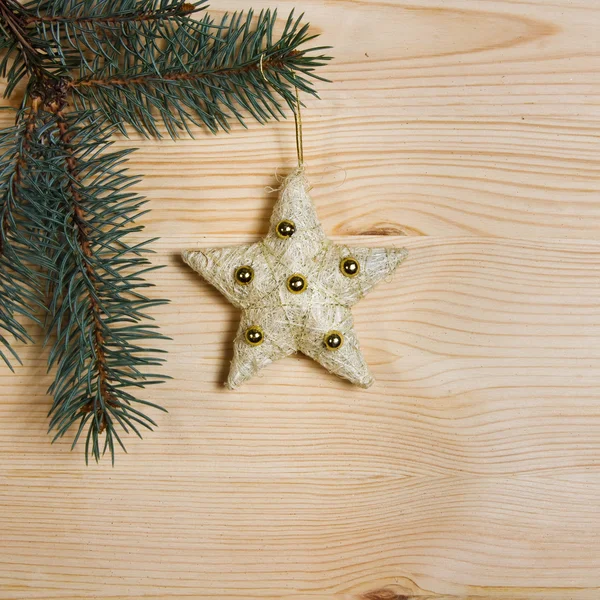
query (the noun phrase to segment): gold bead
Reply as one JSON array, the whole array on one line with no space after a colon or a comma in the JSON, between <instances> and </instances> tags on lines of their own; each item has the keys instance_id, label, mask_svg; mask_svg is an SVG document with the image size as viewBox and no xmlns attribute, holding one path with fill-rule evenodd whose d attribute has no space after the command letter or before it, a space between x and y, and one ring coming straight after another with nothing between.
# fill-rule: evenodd
<instances>
[{"instance_id":1,"label":"gold bead","mask_svg":"<svg viewBox=\"0 0 600 600\"><path fill-rule=\"evenodd\" d=\"M288 278L287 283L287 287L290 292L297 294L304 292L306 290L307 284L305 277L299 274L293 274Z\"/></svg>"},{"instance_id":2,"label":"gold bead","mask_svg":"<svg viewBox=\"0 0 600 600\"><path fill-rule=\"evenodd\" d=\"M254 276L254 270L249 266L242 266L237 268L235 272L235 278L236 282L242 285L247 285L253 280Z\"/></svg>"},{"instance_id":3,"label":"gold bead","mask_svg":"<svg viewBox=\"0 0 600 600\"><path fill-rule=\"evenodd\" d=\"M354 277L358 275L360 271L360 266L357 260L352 257L347 257L342 259L340 263L340 267L341 273L345 276L350 278Z\"/></svg>"},{"instance_id":4,"label":"gold bead","mask_svg":"<svg viewBox=\"0 0 600 600\"><path fill-rule=\"evenodd\" d=\"M258 346L262 344L264 340L264 334L262 329L258 325L254 325L246 330L245 335L245 342L251 346Z\"/></svg>"},{"instance_id":5,"label":"gold bead","mask_svg":"<svg viewBox=\"0 0 600 600\"><path fill-rule=\"evenodd\" d=\"M291 221L287 220L283 220L278 223L276 230L277 236L283 239L290 238L294 234L296 230L296 225Z\"/></svg>"},{"instance_id":6,"label":"gold bead","mask_svg":"<svg viewBox=\"0 0 600 600\"><path fill-rule=\"evenodd\" d=\"M326 333L324 337L324 343L325 347L329 350L336 350L340 348L343 344L344 340L343 334L338 331L331 331Z\"/></svg>"}]
</instances>

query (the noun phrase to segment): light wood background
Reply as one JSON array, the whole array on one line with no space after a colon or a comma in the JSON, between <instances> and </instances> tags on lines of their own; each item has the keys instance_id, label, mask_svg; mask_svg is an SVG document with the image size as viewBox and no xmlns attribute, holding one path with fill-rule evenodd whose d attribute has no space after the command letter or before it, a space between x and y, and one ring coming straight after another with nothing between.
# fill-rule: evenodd
<instances>
[{"instance_id":1,"label":"light wood background","mask_svg":"<svg viewBox=\"0 0 600 600\"><path fill-rule=\"evenodd\" d=\"M157 261L169 265L153 279L173 303L155 314L172 340L167 370L174 380L152 393L171 412L157 416L160 428L143 441L128 439L129 454L85 468L80 450L71 454L68 441L51 446L47 435L45 353L37 346L22 351L26 364L14 375L0 368L0 598L112 599L459 600L598 599L600 593L600 4L593 0L308 0L298 3L337 58L325 71L334 83L320 86L322 101L308 99L304 115L306 155L318 210L327 233L357 244L406 245L411 255L392 280L381 284L355 311L358 333L378 382L368 391L354 389L305 358L288 358L234 393L223 389L238 314L177 258L181 248L247 242L265 233L274 196L264 189L295 164L293 121L213 137L198 131L197 140L142 142L131 168L147 175L139 189L151 199L146 234L159 236ZM283 16L296 2L252 0L252 7L278 6ZM222 0L214 10L246 8L245 0Z\"/></svg>"}]
</instances>

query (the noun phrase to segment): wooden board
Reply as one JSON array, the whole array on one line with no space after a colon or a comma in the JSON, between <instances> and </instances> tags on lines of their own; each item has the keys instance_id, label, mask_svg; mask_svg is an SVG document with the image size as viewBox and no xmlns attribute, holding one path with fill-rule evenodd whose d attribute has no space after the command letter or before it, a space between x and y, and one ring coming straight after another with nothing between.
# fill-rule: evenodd
<instances>
[{"instance_id":1,"label":"wooden board","mask_svg":"<svg viewBox=\"0 0 600 600\"><path fill-rule=\"evenodd\" d=\"M148 236L158 235L156 262L168 265L154 276L157 294L173 301L154 313L168 336L170 382L152 393L170 412L156 417L161 427L143 440L128 439L129 454L85 468L80 452L69 453L68 440L51 446L48 439L45 352L38 345L23 350L24 365L13 375L0 367L0 599L112 599L461 600L594 600L600 597L600 164L600 57L598 46L600 7L595 0L410 0L306 0L301 7L338 57L326 71L335 83L320 86L322 101L306 99L305 145L316 205L328 235L353 244L407 246L410 259L355 308L357 331L378 382L368 391L352 388L307 359L295 356L270 367L235 393L223 389L238 313L178 259L181 248L248 242L265 233L274 195L265 189L295 164L293 125L290 121L214 137L198 131L196 140L168 141L116 140L116 147L140 146L131 168L148 174L138 189L150 198L151 214L144 219ZM217 9L246 8L242 0L228 0ZM282 16L295 4L278 0Z\"/></svg>"}]
</instances>

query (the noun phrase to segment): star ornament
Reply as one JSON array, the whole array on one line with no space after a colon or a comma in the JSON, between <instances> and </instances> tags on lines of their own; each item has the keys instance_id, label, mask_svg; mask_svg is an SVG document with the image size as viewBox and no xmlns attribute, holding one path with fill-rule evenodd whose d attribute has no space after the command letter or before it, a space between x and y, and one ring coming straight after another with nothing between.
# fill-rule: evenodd
<instances>
[{"instance_id":1,"label":"star ornament","mask_svg":"<svg viewBox=\"0 0 600 600\"><path fill-rule=\"evenodd\" d=\"M331 372L365 388L373 384L373 378L363 357L353 325L351 307L370 291L377 282L390 275L407 256L407 249L349 247L332 243L325 235L308 192L309 186L303 170L299 168L285 180L271 218L269 233L259 242L244 246L183 251L183 260L221 292L231 303L242 310L241 322L234 342L234 354L226 386L234 390L268 364L299 351L312 358Z\"/></svg>"}]
</instances>

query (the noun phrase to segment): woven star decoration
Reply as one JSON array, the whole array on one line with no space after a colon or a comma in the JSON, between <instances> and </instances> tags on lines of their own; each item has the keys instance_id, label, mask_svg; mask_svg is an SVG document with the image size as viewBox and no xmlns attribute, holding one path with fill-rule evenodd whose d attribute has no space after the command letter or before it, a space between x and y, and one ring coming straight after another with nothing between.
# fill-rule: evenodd
<instances>
[{"instance_id":1,"label":"woven star decoration","mask_svg":"<svg viewBox=\"0 0 600 600\"><path fill-rule=\"evenodd\" d=\"M303 169L299 168L285 180L271 218L270 231L264 239L252 245L184 251L183 259L226 297L231 303L242 310L240 326L234 342L234 355L226 385L233 390L270 363L299 351L312 358L330 371L362 387L368 387L374 382L361 351L353 326L351 307L379 281L392 273L407 256L407 249L349 247L332 243L325 235L308 192L309 187Z\"/></svg>"}]
</instances>

